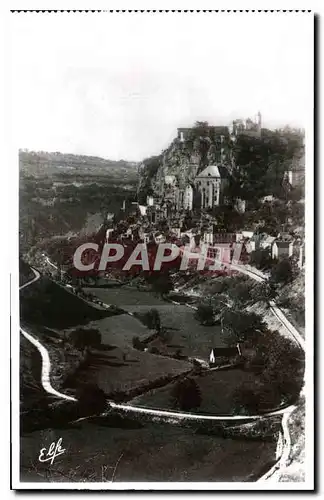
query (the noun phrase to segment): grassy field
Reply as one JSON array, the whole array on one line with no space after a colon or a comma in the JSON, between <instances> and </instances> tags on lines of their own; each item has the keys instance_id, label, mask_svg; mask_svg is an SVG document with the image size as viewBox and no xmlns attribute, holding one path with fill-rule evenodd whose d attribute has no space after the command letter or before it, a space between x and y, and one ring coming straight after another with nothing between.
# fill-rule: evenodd
<instances>
[{"instance_id":1,"label":"grassy field","mask_svg":"<svg viewBox=\"0 0 324 500\"><path fill-rule=\"evenodd\" d=\"M21 438L21 480L43 482L53 481L62 482L67 481L72 482L111 481L112 476L115 482L126 481L251 481L270 468L275 457L276 443L271 441L230 439L212 435L196 434L193 430L166 424L147 424L139 429L125 429L108 427L82 422L77 429L52 429L33 433ZM50 444L62 437L62 447L67 450L64 454L56 458L53 464L38 462L39 450L44 447L48 448ZM113 472L118 461L114 477Z\"/></svg>"},{"instance_id":2,"label":"grassy field","mask_svg":"<svg viewBox=\"0 0 324 500\"><path fill-rule=\"evenodd\" d=\"M194 377L200 389L202 397L202 401L201 406L194 413L212 414L216 415L235 414L233 410L233 394L239 383L245 382L246 387L254 389L256 382L255 376L251 373L238 369L231 369L229 370L208 372L205 376ZM171 398L171 391L174 384L170 384L163 388L153 390L147 393L133 399L131 403L138 406L165 409L173 409Z\"/></svg>"},{"instance_id":3,"label":"grassy field","mask_svg":"<svg viewBox=\"0 0 324 500\"><path fill-rule=\"evenodd\" d=\"M106 303L112 303L132 312L143 312L148 311L153 308L159 310L162 325L170 330L170 340L166 343L170 346L166 349L166 345L162 346L155 341L153 345L170 353L173 353L180 348L182 355L194 357L195 356L204 359L208 361L211 348L224 345L224 340L219 326L204 326L199 324L194 317L194 310L184 305L177 305L165 302L151 293L121 288L112 290L105 290L91 289L93 293ZM118 329L120 317L104 319L104 324L115 324ZM140 336L140 328L136 326L137 333L133 334Z\"/></svg>"},{"instance_id":4,"label":"grassy field","mask_svg":"<svg viewBox=\"0 0 324 500\"><path fill-rule=\"evenodd\" d=\"M67 380L65 386L73 388L88 383L95 383L108 394L115 391L126 393L133 391L140 391L145 390L147 386L161 380L161 384L165 378L172 378L189 371L193 368L190 363L160 356L156 356L147 352L141 352L128 347L108 349L104 345L102 350L97 350L92 352L86 365L82 367Z\"/></svg>"},{"instance_id":5,"label":"grassy field","mask_svg":"<svg viewBox=\"0 0 324 500\"><path fill-rule=\"evenodd\" d=\"M108 317L103 319L90 322L88 326L92 328L97 328L101 332L102 338L102 343L122 347L131 346L133 337L137 336L140 338L146 338L154 332L148 329L136 318L122 313L121 315Z\"/></svg>"},{"instance_id":6,"label":"grassy field","mask_svg":"<svg viewBox=\"0 0 324 500\"><path fill-rule=\"evenodd\" d=\"M170 339L167 343L171 346L170 350L179 349L183 355L194 357L199 357L207 361L212 347L219 347L224 345L224 339L223 339L220 326L216 325L212 326L206 326L200 325L194 317L195 311L184 305L164 304L165 305L154 307L159 311L162 325L169 329ZM131 308L132 311L139 311L143 312L150 309L144 305Z\"/></svg>"},{"instance_id":7,"label":"grassy field","mask_svg":"<svg viewBox=\"0 0 324 500\"><path fill-rule=\"evenodd\" d=\"M116 288L109 288L105 289L101 288L84 288L84 292L91 293L96 296L105 303L109 304L113 304L118 306L122 308L127 308L127 309L131 306L146 306L155 307L159 305L164 305L165 303L161 298L155 295L151 292L128 288L124 287Z\"/></svg>"}]
</instances>

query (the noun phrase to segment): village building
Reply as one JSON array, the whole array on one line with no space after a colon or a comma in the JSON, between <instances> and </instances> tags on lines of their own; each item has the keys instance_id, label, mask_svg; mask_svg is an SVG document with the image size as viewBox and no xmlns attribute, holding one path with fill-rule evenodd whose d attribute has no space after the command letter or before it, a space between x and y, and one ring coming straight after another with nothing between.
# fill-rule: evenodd
<instances>
[{"instance_id":1,"label":"village building","mask_svg":"<svg viewBox=\"0 0 324 500\"><path fill-rule=\"evenodd\" d=\"M210 365L214 365L219 366L225 364L230 364L238 358L241 358L242 354L241 347L238 342L235 346L231 347L216 347L212 348L210 353L209 360Z\"/></svg>"},{"instance_id":2,"label":"village building","mask_svg":"<svg viewBox=\"0 0 324 500\"><path fill-rule=\"evenodd\" d=\"M259 245L261 250L269 249L269 253L271 251L272 247L273 244L276 239L277 238L269 235L264 235L262 239L261 238L260 243Z\"/></svg>"},{"instance_id":3,"label":"village building","mask_svg":"<svg viewBox=\"0 0 324 500\"><path fill-rule=\"evenodd\" d=\"M294 243L295 242L291 241L275 240L272 246L272 258L274 259L287 258L292 257L293 253Z\"/></svg>"},{"instance_id":4,"label":"village building","mask_svg":"<svg viewBox=\"0 0 324 500\"><path fill-rule=\"evenodd\" d=\"M237 233L236 234L236 241L239 242L243 241L246 239L250 239L253 237L254 233L254 231L252 230L243 230Z\"/></svg>"}]
</instances>

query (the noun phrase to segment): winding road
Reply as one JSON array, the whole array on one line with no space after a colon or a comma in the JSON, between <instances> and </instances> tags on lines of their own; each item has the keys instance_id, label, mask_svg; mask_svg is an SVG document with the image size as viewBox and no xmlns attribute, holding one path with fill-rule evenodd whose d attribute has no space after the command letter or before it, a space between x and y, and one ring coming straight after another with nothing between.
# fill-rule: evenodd
<instances>
[{"instance_id":1,"label":"winding road","mask_svg":"<svg viewBox=\"0 0 324 500\"><path fill-rule=\"evenodd\" d=\"M281 453L280 457L274 466L265 474L257 481L264 481L275 477L275 473L280 475L280 470L288 465L291 452L291 439L289 429L289 421L292 411L298 407L296 405L295 408L289 407L286 410L283 415L281 423L282 431L278 440L281 444ZM268 303L273 314L285 328L288 333L305 353L305 341L296 328L291 324L282 311L276 304L274 300ZM258 270L246 266L230 264L230 267L234 270L236 270L246 275L259 282L263 282L268 279L266 275Z\"/></svg>"},{"instance_id":2,"label":"winding road","mask_svg":"<svg viewBox=\"0 0 324 500\"><path fill-rule=\"evenodd\" d=\"M46 392L62 399L73 401L77 401L76 398L62 393L53 388L51 384L50 379L51 366L50 357L47 349L42 345L40 341L25 330L20 327L20 331L24 337L32 343L38 350L40 354L42 359L41 382L43 387ZM20 291L21 290L37 281L40 277L40 273L33 268L31 268L35 275L35 277L20 287Z\"/></svg>"},{"instance_id":3,"label":"winding road","mask_svg":"<svg viewBox=\"0 0 324 500\"><path fill-rule=\"evenodd\" d=\"M175 412L157 409L152 409L128 405L116 404L110 400L109 407L125 411L152 415L170 418L186 419L190 420L227 421L254 421L279 415L282 415L281 430L278 441L278 448L280 448L280 456L274 466L257 481L264 481L270 478L283 467L287 465L291 451L291 442L288 423L291 414L297 407L293 405L277 410L259 415L253 415L249 416L245 415L206 415L187 413ZM62 399L73 401L77 401L77 399L71 396L63 394L52 387L50 379L51 366L50 357L48 351L35 336L20 328L20 332L37 348L41 356L42 360L41 382L43 387L46 392ZM294 326L289 322L280 308L276 306L275 302L271 301L270 306L273 313L278 319L301 348L305 351L305 344L304 340ZM231 265L232 268L247 275L260 282L266 280L266 276L260 276L260 274L238 265ZM31 285L40 278L40 274L36 269L31 268L34 273L35 277L20 287L20 290Z\"/></svg>"}]
</instances>

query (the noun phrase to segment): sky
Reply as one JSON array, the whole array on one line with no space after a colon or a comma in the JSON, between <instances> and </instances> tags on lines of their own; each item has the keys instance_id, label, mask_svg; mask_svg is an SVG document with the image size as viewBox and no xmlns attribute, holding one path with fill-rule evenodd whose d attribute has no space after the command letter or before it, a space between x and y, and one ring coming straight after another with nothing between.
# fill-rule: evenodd
<instances>
[{"instance_id":1,"label":"sky","mask_svg":"<svg viewBox=\"0 0 324 500\"><path fill-rule=\"evenodd\" d=\"M313 80L313 18L311 14L245 14L205 14L201 12L190 14L181 13L169 14L110 13L90 14L12 14L10 30L10 56L8 60L12 134L18 148L100 156L114 160L124 159L136 162L162 151L175 136L177 127L192 126L196 120L205 120L214 125L225 125L235 118L246 118L262 111L263 126L273 128L288 125L299 127L307 127L312 106Z\"/></svg>"}]
</instances>

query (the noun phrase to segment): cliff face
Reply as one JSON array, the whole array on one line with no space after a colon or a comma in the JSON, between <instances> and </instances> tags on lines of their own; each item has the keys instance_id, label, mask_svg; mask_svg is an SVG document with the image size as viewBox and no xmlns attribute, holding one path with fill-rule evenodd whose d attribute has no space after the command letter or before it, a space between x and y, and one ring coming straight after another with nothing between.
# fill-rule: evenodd
<instances>
[{"instance_id":1,"label":"cliff face","mask_svg":"<svg viewBox=\"0 0 324 500\"><path fill-rule=\"evenodd\" d=\"M162 197L164 192L165 180L167 178L174 182L183 190L187 185L193 183L194 179L203 169L209 165L217 163L221 163L227 165L229 169L232 163L231 154L232 148L232 144L228 129L227 127L212 127L204 123L198 124L194 127L189 129L179 129L178 135L172 142L169 147L158 156L147 159L143 161L139 168L139 178L138 193L140 203L145 203L146 196L154 193L158 197Z\"/></svg>"},{"instance_id":2,"label":"cliff face","mask_svg":"<svg viewBox=\"0 0 324 500\"><path fill-rule=\"evenodd\" d=\"M154 194L155 198L159 199L163 198L166 184L173 184L184 190L187 184L192 184L195 177L205 168L209 165L223 165L230 174L230 183L227 195L228 199L234 200L238 198L246 200L252 203L262 197L271 193L280 198L286 197L282 185L285 174L303 154L303 132L287 128L274 131L262 128L253 134L249 131L234 133L226 127L218 127L198 122L194 127L187 129L178 129L178 134L167 149L157 156L149 158L143 161L139 168L138 198L140 203L145 204L147 195ZM298 169L303 171L303 165Z\"/></svg>"}]
</instances>

